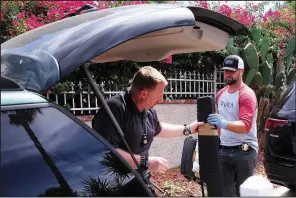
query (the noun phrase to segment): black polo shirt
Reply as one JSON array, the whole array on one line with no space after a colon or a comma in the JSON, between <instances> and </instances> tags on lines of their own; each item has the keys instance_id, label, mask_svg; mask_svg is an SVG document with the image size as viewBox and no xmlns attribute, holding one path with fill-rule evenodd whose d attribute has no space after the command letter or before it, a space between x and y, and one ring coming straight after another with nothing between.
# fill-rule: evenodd
<instances>
[{"instance_id":1,"label":"black polo shirt","mask_svg":"<svg viewBox=\"0 0 296 198\"><path fill-rule=\"evenodd\" d=\"M148 155L149 150L154 137L159 134L161 130L161 126L156 113L155 109L144 110L142 113L138 110L127 90L124 94L117 95L107 100L107 103L109 107L120 126L124 134L124 137L129 146L131 150L134 154L144 155ZM94 129L109 142L116 148L120 148L127 151L127 149L119 135L116 131L111 122L106 112L101 108L95 116L92 124ZM148 144L143 144L143 134L147 134Z\"/></svg>"}]
</instances>

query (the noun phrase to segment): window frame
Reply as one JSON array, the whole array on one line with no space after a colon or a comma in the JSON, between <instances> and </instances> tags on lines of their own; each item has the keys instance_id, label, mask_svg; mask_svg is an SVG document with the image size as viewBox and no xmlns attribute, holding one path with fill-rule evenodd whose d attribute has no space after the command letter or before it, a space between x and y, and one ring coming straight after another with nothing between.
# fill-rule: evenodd
<instances>
[{"instance_id":1,"label":"window frame","mask_svg":"<svg viewBox=\"0 0 296 198\"><path fill-rule=\"evenodd\" d=\"M51 107L56 109L73 121L80 125L84 130L90 134L99 141L117 157L118 157L121 162L126 166L135 177L135 178L146 191L146 196L150 194L150 197L154 197L153 193L151 191L147 186L144 181L144 180L135 169L132 168L128 163L115 149L110 143L101 136L93 129L69 111L66 109L54 103L50 102L46 103L26 104L1 106L1 112L3 111L16 110L26 109L39 108L46 108Z\"/></svg>"}]
</instances>

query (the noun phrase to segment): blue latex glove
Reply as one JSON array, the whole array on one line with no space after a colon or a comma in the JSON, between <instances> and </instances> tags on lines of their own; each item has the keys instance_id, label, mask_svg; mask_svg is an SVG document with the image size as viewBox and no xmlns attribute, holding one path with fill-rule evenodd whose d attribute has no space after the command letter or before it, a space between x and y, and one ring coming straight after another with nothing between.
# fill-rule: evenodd
<instances>
[{"instance_id":1,"label":"blue latex glove","mask_svg":"<svg viewBox=\"0 0 296 198\"><path fill-rule=\"evenodd\" d=\"M215 125L220 128L226 129L228 124L228 122L222 118L222 116L218 114L210 114L207 119L207 122L213 125Z\"/></svg>"}]
</instances>

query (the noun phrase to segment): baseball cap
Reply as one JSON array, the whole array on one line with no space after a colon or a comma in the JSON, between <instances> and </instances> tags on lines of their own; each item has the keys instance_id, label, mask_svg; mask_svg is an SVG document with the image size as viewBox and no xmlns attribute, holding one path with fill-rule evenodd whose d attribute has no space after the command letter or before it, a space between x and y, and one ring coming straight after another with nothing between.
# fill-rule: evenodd
<instances>
[{"instance_id":1,"label":"baseball cap","mask_svg":"<svg viewBox=\"0 0 296 198\"><path fill-rule=\"evenodd\" d=\"M240 69L244 69L244 63L241 57L240 57L236 55L229 55L231 56L227 56L224 60L222 70L238 71L236 70Z\"/></svg>"}]
</instances>

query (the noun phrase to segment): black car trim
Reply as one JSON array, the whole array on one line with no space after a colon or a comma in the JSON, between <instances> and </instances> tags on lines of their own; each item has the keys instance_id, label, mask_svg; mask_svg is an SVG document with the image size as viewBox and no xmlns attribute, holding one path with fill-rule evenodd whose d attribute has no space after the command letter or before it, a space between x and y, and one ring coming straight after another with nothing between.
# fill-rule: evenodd
<instances>
[{"instance_id":1,"label":"black car trim","mask_svg":"<svg viewBox=\"0 0 296 198\"><path fill-rule=\"evenodd\" d=\"M1 83L0 84L1 90L24 90L19 84L12 79L5 76L1 76L0 81Z\"/></svg>"},{"instance_id":2,"label":"black car trim","mask_svg":"<svg viewBox=\"0 0 296 198\"><path fill-rule=\"evenodd\" d=\"M264 164L264 168L265 168L268 179L273 183L275 183L279 185L289 185L290 183L292 184L291 180L294 180L296 183L296 178L293 177L293 174L289 174L288 175L292 177L286 177L283 175L287 175L286 172L290 172L291 171L293 173L294 167L293 168L289 167L285 167L281 166L271 163L267 162L263 162Z\"/></svg>"},{"instance_id":3,"label":"black car trim","mask_svg":"<svg viewBox=\"0 0 296 198\"><path fill-rule=\"evenodd\" d=\"M14 110L22 109L41 108L52 107L58 110L67 116L82 127L93 136L97 139L109 149L115 155L122 161L134 175L140 182L142 186L147 190L146 194L148 194L152 197L154 196L153 195L144 182L142 177L140 176L138 172L133 169L127 162L115 149L109 142L99 135L96 131L91 128L85 123L74 115L71 112L64 108L51 102L47 103L27 104L16 105L2 106L1 107L1 111Z\"/></svg>"}]
</instances>

